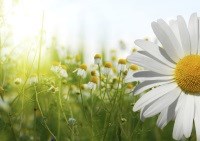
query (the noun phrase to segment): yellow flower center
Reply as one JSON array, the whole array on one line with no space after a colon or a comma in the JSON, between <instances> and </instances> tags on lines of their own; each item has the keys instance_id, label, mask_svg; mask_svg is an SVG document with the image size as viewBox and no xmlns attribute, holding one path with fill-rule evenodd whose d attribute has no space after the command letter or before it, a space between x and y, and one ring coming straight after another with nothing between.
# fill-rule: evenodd
<instances>
[{"instance_id":1,"label":"yellow flower center","mask_svg":"<svg viewBox=\"0 0 200 141\"><path fill-rule=\"evenodd\" d=\"M126 59L119 59L118 62L118 64L126 64Z\"/></svg>"},{"instance_id":2,"label":"yellow flower center","mask_svg":"<svg viewBox=\"0 0 200 141\"><path fill-rule=\"evenodd\" d=\"M86 64L82 64L81 63L80 68L86 71L87 69L87 65Z\"/></svg>"},{"instance_id":3,"label":"yellow flower center","mask_svg":"<svg viewBox=\"0 0 200 141\"><path fill-rule=\"evenodd\" d=\"M185 92L192 95L196 95L196 94L200 93L200 55L189 55L185 57L178 62L175 69L175 79L179 87Z\"/></svg>"}]
</instances>

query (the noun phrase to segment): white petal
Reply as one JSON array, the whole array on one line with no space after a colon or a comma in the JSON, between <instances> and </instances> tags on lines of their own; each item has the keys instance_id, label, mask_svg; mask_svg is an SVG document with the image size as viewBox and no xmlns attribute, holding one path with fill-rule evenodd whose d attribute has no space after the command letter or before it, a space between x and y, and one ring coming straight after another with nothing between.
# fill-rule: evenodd
<instances>
[{"instance_id":1,"label":"white petal","mask_svg":"<svg viewBox=\"0 0 200 141\"><path fill-rule=\"evenodd\" d=\"M189 34L190 34L191 48L191 54L197 54L198 48L197 49L198 45L198 38L199 40L198 35L198 29L199 31L198 26L198 22L197 13L193 13L190 18L188 26Z\"/></svg>"},{"instance_id":2,"label":"white petal","mask_svg":"<svg viewBox=\"0 0 200 141\"><path fill-rule=\"evenodd\" d=\"M186 101L187 95L182 92L178 100L176 108L179 104L179 107L177 112L175 108L175 112L176 116L173 130L173 138L176 140L181 140L183 137L183 133L184 135L183 130L183 121L185 101Z\"/></svg>"},{"instance_id":3,"label":"white petal","mask_svg":"<svg viewBox=\"0 0 200 141\"><path fill-rule=\"evenodd\" d=\"M181 107L183 103L184 104L185 103L186 95L183 91L179 97L175 110L175 113L178 113L178 111Z\"/></svg>"},{"instance_id":4,"label":"white petal","mask_svg":"<svg viewBox=\"0 0 200 141\"><path fill-rule=\"evenodd\" d=\"M197 141L200 141L200 97L199 96L195 96L195 118L194 119L196 131Z\"/></svg>"},{"instance_id":5,"label":"white petal","mask_svg":"<svg viewBox=\"0 0 200 141\"><path fill-rule=\"evenodd\" d=\"M169 25L177 39L180 45L182 46L181 39L180 40L180 35L178 27L178 24L176 20L170 20L169 23Z\"/></svg>"},{"instance_id":6,"label":"white petal","mask_svg":"<svg viewBox=\"0 0 200 141\"><path fill-rule=\"evenodd\" d=\"M151 117L159 113L165 108L172 104L179 96L181 92L180 88L178 87L174 89L168 92L168 93L161 97L157 100L144 112L144 116L147 117Z\"/></svg>"},{"instance_id":7,"label":"white petal","mask_svg":"<svg viewBox=\"0 0 200 141\"><path fill-rule=\"evenodd\" d=\"M153 89L153 90L150 91L143 95L136 103L133 108L134 111L138 111L139 110L148 104L157 99L161 97L170 91L176 88L177 86L177 84L175 83L169 83L171 84L166 84Z\"/></svg>"},{"instance_id":8,"label":"white petal","mask_svg":"<svg viewBox=\"0 0 200 141\"><path fill-rule=\"evenodd\" d=\"M166 126L168 122L174 119L175 115L175 108L177 104L178 99L174 101L170 106L165 108L160 114L157 121L157 126L162 129Z\"/></svg>"},{"instance_id":9,"label":"white petal","mask_svg":"<svg viewBox=\"0 0 200 141\"><path fill-rule=\"evenodd\" d=\"M155 100L153 101L145 106L145 107L142 108L140 112L140 120L143 121L145 120L145 118L143 114L146 110L146 108L147 110L149 106L155 102Z\"/></svg>"},{"instance_id":10,"label":"white petal","mask_svg":"<svg viewBox=\"0 0 200 141\"><path fill-rule=\"evenodd\" d=\"M183 48L182 48L180 43L178 41L172 30L164 20L160 19L157 20L157 21L160 26L168 37L170 42L171 42L173 49L174 47L176 51L178 56L180 57L178 58L182 58L184 57L184 53Z\"/></svg>"},{"instance_id":11,"label":"white petal","mask_svg":"<svg viewBox=\"0 0 200 141\"><path fill-rule=\"evenodd\" d=\"M198 40L198 54L200 54L200 18L198 16L198 30L199 28L198 34L199 32L198 37L199 37Z\"/></svg>"},{"instance_id":12,"label":"white petal","mask_svg":"<svg viewBox=\"0 0 200 141\"><path fill-rule=\"evenodd\" d=\"M191 51L190 47L191 49L190 44L190 38L189 31L188 31L186 23L183 17L181 16L177 16L177 19L179 31L181 40L182 46L184 50L186 55L189 55L190 53L190 49Z\"/></svg>"},{"instance_id":13,"label":"white petal","mask_svg":"<svg viewBox=\"0 0 200 141\"><path fill-rule=\"evenodd\" d=\"M175 64L172 63L165 58L160 52L160 50L162 50L164 49L155 44L151 42L143 40L136 40L134 43L141 48L146 51L150 54L157 58L158 59L162 62L169 66L173 68L175 68Z\"/></svg>"},{"instance_id":14,"label":"white petal","mask_svg":"<svg viewBox=\"0 0 200 141\"><path fill-rule=\"evenodd\" d=\"M186 138L190 137L192 130L193 123L194 113L194 96L192 95L187 95L186 98L186 100L184 108L183 124L183 129L184 135Z\"/></svg>"},{"instance_id":15,"label":"white petal","mask_svg":"<svg viewBox=\"0 0 200 141\"><path fill-rule=\"evenodd\" d=\"M132 63L135 64L139 65L149 70L151 70L158 73L166 75L172 75L173 73L173 69L156 61L139 53L137 52L133 54L129 56L128 56L127 60Z\"/></svg>"},{"instance_id":16,"label":"white petal","mask_svg":"<svg viewBox=\"0 0 200 141\"><path fill-rule=\"evenodd\" d=\"M183 136L183 120L182 122L183 118L182 120L183 116L183 108L181 108L178 112L177 116L175 120L173 131L173 138L176 140L181 140Z\"/></svg>"},{"instance_id":17,"label":"white petal","mask_svg":"<svg viewBox=\"0 0 200 141\"><path fill-rule=\"evenodd\" d=\"M147 80L149 81L145 81L137 85L134 89L133 94L135 95L139 94L148 89L161 85L173 82L171 81L157 80Z\"/></svg>"},{"instance_id":18,"label":"white petal","mask_svg":"<svg viewBox=\"0 0 200 141\"><path fill-rule=\"evenodd\" d=\"M137 81L152 80L171 80L175 77L173 76L168 76L164 75L151 71L143 70L145 71L138 71L134 73L133 74L134 80Z\"/></svg>"},{"instance_id":19,"label":"white petal","mask_svg":"<svg viewBox=\"0 0 200 141\"><path fill-rule=\"evenodd\" d=\"M178 55L175 48L173 47L171 42L170 42L169 38L165 33L158 23L154 22L153 21L151 25L154 32L156 36L161 43L167 53L171 59L175 62L177 62L179 59Z\"/></svg>"}]
</instances>

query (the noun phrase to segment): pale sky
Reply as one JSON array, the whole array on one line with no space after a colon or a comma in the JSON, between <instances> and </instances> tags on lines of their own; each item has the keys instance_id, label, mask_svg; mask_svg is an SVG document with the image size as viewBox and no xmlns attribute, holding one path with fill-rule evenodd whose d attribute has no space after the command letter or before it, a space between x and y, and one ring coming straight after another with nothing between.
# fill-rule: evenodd
<instances>
[{"instance_id":1,"label":"pale sky","mask_svg":"<svg viewBox=\"0 0 200 141\"><path fill-rule=\"evenodd\" d=\"M162 17L165 20L175 19L177 15L182 15L187 20L192 12L199 12L200 1L196 0L192 1L186 0L120 0L20 0L19 5L13 10L18 14L11 15L10 19L14 27L16 37L14 41L19 42L25 37L31 36L38 33L38 30L41 25L41 16L44 10L45 20L45 26L47 40L55 33L59 38L61 45L69 45L76 49L80 36L80 32L84 32L84 41L87 47L86 51L90 51L91 55L99 51L100 41L104 40L109 48L116 48L120 39L124 40L127 44L129 48L133 47L135 39L147 37L152 37L153 33L151 27L151 22Z\"/></svg>"}]
</instances>

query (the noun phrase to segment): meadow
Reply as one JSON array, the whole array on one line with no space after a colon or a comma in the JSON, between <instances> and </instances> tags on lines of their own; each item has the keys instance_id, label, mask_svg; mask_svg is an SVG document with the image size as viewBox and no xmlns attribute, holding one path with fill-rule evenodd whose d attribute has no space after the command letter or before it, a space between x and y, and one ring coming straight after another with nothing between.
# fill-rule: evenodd
<instances>
[{"instance_id":1,"label":"meadow","mask_svg":"<svg viewBox=\"0 0 200 141\"><path fill-rule=\"evenodd\" d=\"M6 56L1 56L0 75L1 88L0 113L0 137L2 141L19 140L23 141L36 140L81 141L111 141L167 141L172 140L171 135L173 127L171 123L162 130L155 126L157 117L147 119L142 123L139 112L133 112L132 109L139 96L133 96L132 92L135 85L140 82L125 83L124 79L129 71L135 71L140 68L138 66L129 64L123 59L118 59L115 51L108 51L110 57L103 56L107 50L103 50L98 54L94 55L94 63L89 65L84 61L85 55L82 48L76 55L69 52L65 58L60 59L54 41L51 46L43 57L41 57L41 46L38 47L32 60L30 60L28 53L24 53L20 57L12 56L12 53ZM6 47L1 43L1 51ZM190 140L195 140L195 134L193 139L191 136Z\"/></svg>"},{"instance_id":2,"label":"meadow","mask_svg":"<svg viewBox=\"0 0 200 141\"><path fill-rule=\"evenodd\" d=\"M15 51L21 46L14 47L10 30L3 30L10 27L3 21L3 16L1 13L0 35L0 141L168 141L172 140L173 121L171 122L162 130L156 127L157 116L152 118L145 119L145 122L141 121L139 112L133 112L132 108L140 96L134 96L133 91L137 81L126 83L125 81L127 74L143 68L126 62L126 58L118 58L118 51L126 49L124 41L119 42L121 48L116 50L109 50L102 46L102 51L95 54L90 54L93 59L92 63L88 63L85 58L88 57L88 53L83 50L88 46L80 43L79 51L73 52L69 50L60 48L57 42L57 37L53 37L49 46L44 46L44 42L43 25L41 31L34 40L34 44L24 43L26 47L21 53ZM196 140L194 131L188 140L192 141ZM67 56L61 57L59 50L64 51ZM127 52L128 55L133 52Z\"/></svg>"}]
</instances>

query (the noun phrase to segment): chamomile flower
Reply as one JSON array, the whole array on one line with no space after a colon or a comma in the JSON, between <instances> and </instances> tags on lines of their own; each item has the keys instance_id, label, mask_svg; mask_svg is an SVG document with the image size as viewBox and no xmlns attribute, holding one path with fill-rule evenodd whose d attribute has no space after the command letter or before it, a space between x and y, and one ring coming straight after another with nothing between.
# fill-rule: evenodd
<instances>
[{"instance_id":1,"label":"chamomile flower","mask_svg":"<svg viewBox=\"0 0 200 141\"><path fill-rule=\"evenodd\" d=\"M98 84L98 77L94 76L92 76L90 81L87 85L88 89L93 90L94 88L95 90Z\"/></svg>"},{"instance_id":2,"label":"chamomile flower","mask_svg":"<svg viewBox=\"0 0 200 141\"><path fill-rule=\"evenodd\" d=\"M126 71L126 59L119 59L118 62L118 72L122 72Z\"/></svg>"},{"instance_id":3,"label":"chamomile flower","mask_svg":"<svg viewBox=\"0 0 200 141\"><path fill-rule=\"evenodd\" d=\"M161 47L149 41L139 40L134 41L136 45L143 49L143 51L138 51L127 57L129 62L142 66L145 70L140 71L133 73L133 81L136 79L142 82L138 85L137 85L134 91L134 94L138 94L150 88L153 88L141 97L134 106L133 110L136 111L141 110L141 118L151 117L159 113L157 124L160 128L164 128L170 120L175 120L173 131L173 138L177 140L190 137L193 127L193 121L196 129L197 140L200 141L200 46L199 33L200 35L199 19L196 13L191 15L188 26L186 24L182 16L178 16L176 21L170 21L169 26L164 20L160 19L155 22L152 22L152 28L163 47Z\"/></svg>"},{"instance_id":4,"label":"chamomile flower","mask_svg":"<svg viewBox=\"0 0 200 141\"><path fill-rule=\"evenodd\" d=\"M87 74L86 69L87 71L87 65L85 64L81 64L79 68L74 71L75 72L77 72L77 75L83 78L85 78Z\"/></svg>"},{"instance_id":5,"label":"chamomile flower","mask_svg":"<svg viewBox=\"0 0 200 141\"><path fill-rule=\"evenodd\" d=\"M58 77L63 78L67 78L68 76L68 74L66 70L66 66L64 65L60 65L62 64L58 62L54 62L53 65L52 65L50 70L55 73Z\"/></svg>"},{"instance_id":6,"label":"chamomile flower","mask_svg":"<svg viewBox=\"0 0 200 141\"><path fill-rule=\"evenodd\" d=\"M126 89L125 93L126 92L128 94L132 92L134 88L134 85L130 83L128 83Z\"/></svg>"},{"instance_id":7,"label":"chamomile flower","mask_svg":"<svg viewBox=\"0 0 200 141\"><path fill-rule=\"evenodd\" d=\"M60 62L54 62L53 65L52 65L50 70L56 74L59 73L61 67L59 66L61 65Z\"/></svg>"},{"instance_id":8,"label":"chamomile flower","mask_svg":"<svg viewBox=\"0 0 200 141\"><path fill-rule=\"evenodd\" d=\"M129 83L127 82L137 81L134 77L133 79L133 74L138 70L138 66L133 64L131 65L130 66L127 73L125 78L125 82L126 82Z\"/></svg>"},{"instance_id":9,"label":"chamomile flower","mask_svg":"<svg viewBox=\"0 0 200 141\"><path fill-rule=\"evenodd\" d=\"M38 79L37 75L32 75L29 79L30 86L31 85L33 85L38 83Z\"/></svg>"},{"instance_id":10,"label":"chamomile flower","mask_svg":"<svg viewBox=\"0 0 200 141\"><path fill-rule=\"evenodd\" d=\"M101 65L102 61L101 56L100 54L95 54L94 59L94 64L99 65Z\"/></svg>"},{"instance_id":11,"label":"chamomile flower","mask_svg":"<svg viewBox=\"0 0 200 141\"><path fill-rule=\"evenodd\" d=\"M65 68L66 67L61 66L59 73L60 77L65 78L69 77L68 76L68 74Z\"/></svg>"},{"instance_id":12,"label":"chamomile flower","mask_svg":"<svg viewBox=\"0 0 200 141\"><path fill-rule=\"evenodd\" d=\"M110 62L106 62L104 65L104 68L102 73L106 75L109 75L111 73L112 69L112 64Z\"/></svg>"}]
</instances>

